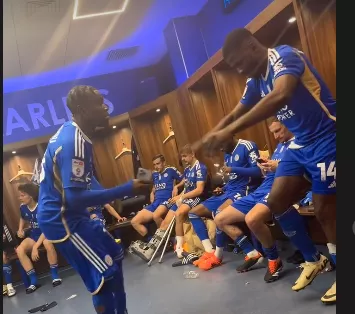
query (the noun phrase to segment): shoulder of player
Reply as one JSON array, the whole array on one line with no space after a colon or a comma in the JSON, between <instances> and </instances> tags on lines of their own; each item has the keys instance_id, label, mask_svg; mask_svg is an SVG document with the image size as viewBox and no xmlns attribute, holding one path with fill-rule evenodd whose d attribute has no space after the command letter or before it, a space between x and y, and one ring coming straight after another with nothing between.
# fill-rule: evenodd
<instances>
[{"instance_id":1,"label":"shoulder of player","mask_svg":"<svg viewBox=\"0 0 355 314\"><path fill-rule=\"evenodd\" d=\"M257 148L256 144L254 142L246 140L240 140L239 143L243 147L245 147L247 151L251 151Z\"/></svg>"},{"instance_id":2,"label":"shoulder of player","mask_svg":"<svg viewBox=\"0 0 355 314\"><path fill-rule=\"evenodd\" d=\"M303 52L291 46L287 45L282 45L269 49L268 50L268 58L271 65L274 66L281 59L286 58L292 56L301 56L299 55L304 53Z\"/></svg>"}]
</instances>

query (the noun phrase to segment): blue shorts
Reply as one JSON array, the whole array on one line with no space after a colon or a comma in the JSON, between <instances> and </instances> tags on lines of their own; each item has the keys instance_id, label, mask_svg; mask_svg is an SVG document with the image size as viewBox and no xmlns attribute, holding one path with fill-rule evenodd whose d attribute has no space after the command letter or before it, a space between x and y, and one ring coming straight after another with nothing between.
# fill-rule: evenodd
<instances>
[{"instance_id":1,"label":"blue shorts","mask_svg":"<svg viewBox=\"0 0 355 314\"><path fill-rule=\"evenodd\" d=\"M258 203L263 204L267 206L267 199L269 195L270 191L269 189L265 190L265 189L260 190L258 189L252 193L235 201L231 206L233 207L244 214L247 215L252 208Z\"/></svg>"},{"instance_id":2,"label":"blue shorts","mask_svg":"<svg viewBox=\"0 0 355 314\"><path fill-rule=\"evenodd\" d=\"M41 235L41 233L37 234L39 233L36 233L30 232L29 237L30 238L34 241L37 242Z\"/></svg>"},{"instance_id":3,"label":"blue shorts","mask_svg":"<svg viewBox=\"0 0 355 314\"><path fill-rule=\"evenodd\" d=\"M154 202L144 207L144 209L149 210L151 212L155 212L155 211L158 207L162 205L166 207L167 208L169 208L168 201L163 199L156 199L158 200L154 200Z\"/></svg>"},{"instance_id":4,"label":"blue shorts","mask_svg":"<svg viewBox=\"0 0 355 314\"><path fill-rule=\"evenodd\" d=\"M92 220L82 220L75 224L75 228L71 228L71 235L68 240L58 243L54 243L56 249L58 249L72 267L78 272L87 288L93 294L97 294L103 285L105 280L111 279L113 275L117 274L120 270L119 263L124 257L124 252L121 245L117 244L113 238L99 222Z\"/></svg>"},{"instance_id":5,"label":"blue shorts","mask_svg":"<svg viewBox=\"0 0 355 314\"><path fill-rule=\"evenodd\" d=\"M331 133L326 136L322 137L311 144L297 149L293 149L289 147L279 164L276 171L275 177L290 176L302 176L306 173L311 180L312 184L312 192L318 194L336 194L336 133Z\"/></svg>"},{"instance_id":6,"label":"blue shorts","mask_svg":"<svg viewBox=\"0 0 355 314\"><path fill-rule=\"evenodd\" d=\"M182 203L188 205L190 208L191 210L194 206L195 207L201 203L201 198L197 197L196 198L186 199L183 200ZM170 206L169 205L168 209L174 211L175 213L178 208L176 204L174 204Z\"/></svg>"},{"instance_id":7,"label":"blue shorts","mask_svg":"<svg viewBox=\"0 0 355 314\"><path fill-rule=\"evenodd\" d=\"M205 207L215 215L220 206L224 204L227 200L231 200L234 202L241 198L246 196L246 190L235 192L237 191L227 191L220 195L216 195L209 198L203 202L201 204Z\"/></svg>"}]
</instances>

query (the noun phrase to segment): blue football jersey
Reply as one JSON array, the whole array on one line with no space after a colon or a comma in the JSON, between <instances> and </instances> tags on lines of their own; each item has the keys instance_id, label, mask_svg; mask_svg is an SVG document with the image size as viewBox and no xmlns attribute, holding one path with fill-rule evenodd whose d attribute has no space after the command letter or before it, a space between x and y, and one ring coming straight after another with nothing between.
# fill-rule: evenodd
<instances>
[{"instance_id":1,"label":"blue football jersey","mask_svg":"<svg viewBox=\"0 0 355 314\"><path fill-rule=\"evenodd\" d=\"M152 175L153 183L155 191L155 199L158 200L167 200L172 197L172 193L174 186L175 179L177 181L181 181L182 179L182 175L179 171L179 170L174 167L166 167L161 173L154 171Z\"/></svg>"},{"instance_id":2,"label":"blue football jersey","mask_svg":"<svg viewBox=\"0 0 355 314\"><path fill-rule=\"evenodd\" d=\"M264 97L273 90L274 82L283 75L291 75L298 78L299 82L290 101L283 106L276 114L277 118L295 135L295 141L290 148L296 148L304 146L329 133L336 132L336 101L332 96L330 91L317 71L302 52L290 46L282 45L268 51L268 66L265 77L263 76L257 79L251 78L247 80L246 87L242 98L240 102L247 106L252 106L259 102Z\"/></svg>"},{"instance_id":3,"label":"blue football jersey","mask_svg":"<svg viewBox=\"0 0 355 314\"><path fill-rule=\"evenodd\" d=\"M271 155L271 160L274 160L281 161L286 151L294 140L294 137L293 139L288 141L284 143L279 143L276 148L272 156ZM275 176L275 172L267 172L267 173L263 182L260 186L259 189L261 189L270 190L274 181Z\"/></svg>"},{"instance_id":4,"label":"blue football jersey","mask_svg":"<svg viewBox=\"0 0 355 314\"><path fill-rule=\"evenodd\" d=\"M81 130L75 122L70 121L65 123L49 141L46 151L42 160L40 179L38 221L41 229L48 240L60 242L68 238L70 234L70 226L69 222L74 223L83 219L91 219L88 210L84 207L69 208L65 200L64 189L69 187L85 189L90 189L91 180L93 173L93 161L92 144L90 140Z\"/></svg>"},{"instance_id":5,"label":"blue football jersey","mask_svg":"<svg viewBox=\"0 0 355 314\"><path fill-rule=\"evenodd\" d=\"M197 160L194 165L190 167L190 166L186 167L184 171L184 177L185 181L184 183L185 193L187 193L197 188L197 182L201 181L204 182L207 180L207 167L203 164L201 163Z\"/></svg>"},{"instance_id":6,"label":"blue football jersey","mask_svg":"<svg viewBox=\"0 0 355 314\"><path fill-rule=\"evenodd\" d=\"M253 142L239 139L236 146L231 154L225 153L224 157L225 165L232 168L235 167L243 167L247 168L252 167L257 167L257 159L260 157L259 152L257 145ZM256 179L249 177L238 175L232 172L229 175L229 180L223 189L227 191L232 190L242 190L244 189L249 190L250 187L254 191L254 186L260 184L260 179Z\"/></svg>"},{"instance_id":7,"label":"blue football jersey","mask_svg":"<svg viewBox=\"0 0 355 314\"><path fill-rule=\"evenodd\" d=\"M32 210L30 210L27 205L22 204L20 207L20 214L22 219L29 223L31 228L30 235L32 237L39 237L42 233L39 226L37 219L38 209L38 203L37 206Z\"/></svg>"},{"instance_id":8,"label":"blue football jersey","mask_svg":"<svg viewBox=\"0 0 355 314\"><path fill-rule=\"evenodd\" d=\"M104 209L102 205L97 205L99 206L93 206L88 208L88 210L91 216L92 215L94 214L98 217L96 218L104 221L105 219L103 213L103 209ZM95 177L93 177L90 183L90 189L93 190L99 190L103 189L103 188L99 183Z\"/></svg>"}]
</instances>

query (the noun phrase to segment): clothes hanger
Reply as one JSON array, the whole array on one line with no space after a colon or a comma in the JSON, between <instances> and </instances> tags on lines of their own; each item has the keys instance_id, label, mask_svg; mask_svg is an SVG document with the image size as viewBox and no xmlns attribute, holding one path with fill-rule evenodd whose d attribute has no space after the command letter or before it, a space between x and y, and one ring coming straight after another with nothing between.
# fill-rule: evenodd
<instances>
[{"instance_id":1,"label":"clothes hanger","mask_svg":"<svg viewBox=\"0 0 355 314\"><path fill-rule=\"evenodd\" d=\"M115 160L119 158L124 154L128 153L132 153L132 151L126 147L126 146L122 138L121 137L123 147L121 151L115 158Z\"/></svg>"},{"instance_id":2,"label":"clothes hanger","mask_svg":"<svg viewBox=\"0 0 355 314\"><path fill-rule=\"evenodd\" d=\"M9 182L12 183L17 183L30 182L30 180L25 178L28 176L32 177L33 175L33 173L31 172L26 172L23 170L22 170L20 165L18 165L18 171L17 175L12 178Z\"/></svg>"},{"instance_id":3,"label":"clothes hanger","mask_svg":"<svg viewBox=\"0 0 355 314\"><path fill-rule=\"evenodd\" d=\"M171 124L169 124L169 133L167 137L163 140L163 144L164 144L169 140L175 136L174 132L172 128Z\"/></svg>"}]
</instances>

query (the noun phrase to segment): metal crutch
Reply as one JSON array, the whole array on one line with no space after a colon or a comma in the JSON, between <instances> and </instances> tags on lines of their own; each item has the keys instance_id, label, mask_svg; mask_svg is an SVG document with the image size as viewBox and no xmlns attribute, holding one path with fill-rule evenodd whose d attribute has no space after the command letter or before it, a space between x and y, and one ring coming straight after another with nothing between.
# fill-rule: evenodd
<instances>
[{"instance_id":1,"label":"metal crutch","mask_svg":"<svg viewBox=\"0 0 355 314\"><path fill-rule=\"evenodd\" d=\"M174 224L172 224L168 235L166 239L166 240L161 256L159 260L159 263L162 263L162 259L165 253L167 245L170 239L171 234L174 227ZM175 215L173 220L174 220L175 223Z\"/></svg>"},{"instance_id":2,"label":"metal crutch","mask_svg":"<svg viewBox=\"0 0 355 314\"><path fill-rule=\"evenodd\" d=\"M163 242L165 238L170 230L170 229L174 223L175 221L175 216L174 216L163 236L161 241L158 246L153 255L147 264L149 265L147 266L151 266L151 264L153 260L155 257L155 256Z\"/></svg>"}]
</instances>

